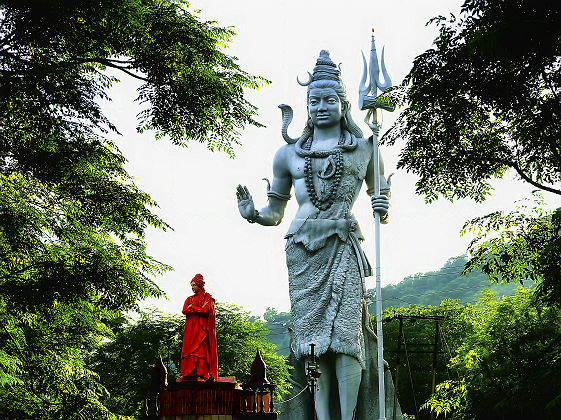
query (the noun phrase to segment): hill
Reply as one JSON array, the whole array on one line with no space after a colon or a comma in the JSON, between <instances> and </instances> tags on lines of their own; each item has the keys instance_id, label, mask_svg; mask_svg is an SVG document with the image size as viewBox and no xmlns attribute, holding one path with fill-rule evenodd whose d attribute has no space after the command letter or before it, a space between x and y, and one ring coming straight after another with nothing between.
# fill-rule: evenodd
<instances>
[{"instance_id":1,"label":"hill","mask_svg":"<svg viewBox=\"0 0 561 420\"><path fill-rule=\"evenodd\" d=\"M512 284L490 284L486 275L481 272L476 272L466 275L461 274L467 259L465 255L450 258L440 270L423 273L419 273L405 277L400 283L386 286L382 288L383 308L408 306L412 304L420 306L438 306L443 299L457 299L462 303L475 302L481 295L483 289L489 288L499 296L508 296L513 295L518 285ZM369 307L370 313L375 313L375 305L373 302ZM374 301L375 290L368 290Z\"/></svg>"}]
</instances>

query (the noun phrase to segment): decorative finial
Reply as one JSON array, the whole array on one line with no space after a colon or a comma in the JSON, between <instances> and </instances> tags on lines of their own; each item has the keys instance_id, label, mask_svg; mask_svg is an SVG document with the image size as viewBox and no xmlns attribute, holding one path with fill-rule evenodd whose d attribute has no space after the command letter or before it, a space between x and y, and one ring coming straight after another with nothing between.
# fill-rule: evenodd
<instances>
[{"instance_id":1,"label":"decorative finial","mask_svg":"<svg viewBox=\"0 0 561 420\"><path fill-rule=\"evenodd\" d=\"M254 360L252 363L250 371L250 379L248 385L255 385L268 384L269 382L266 376L266 371L267 367L261 356L259 349L258 349Z\"/></svg>"}]
</instances>

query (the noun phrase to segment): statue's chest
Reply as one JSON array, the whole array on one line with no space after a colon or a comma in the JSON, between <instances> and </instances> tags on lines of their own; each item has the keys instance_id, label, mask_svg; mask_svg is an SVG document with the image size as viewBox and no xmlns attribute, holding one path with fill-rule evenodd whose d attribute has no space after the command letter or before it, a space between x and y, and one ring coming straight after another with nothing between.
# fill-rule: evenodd
<instances>
[{"instance_id":1,"label":"statue's chest","mask_svg":"<svg viewBox=\"0 0 561 420\"><path fill-rule=\"evenodd\" d=\"M191 296L190 299L192 300L188 303L190 303L196 306L202 306L202 305L204 302L204 293L199 293L199 294Z\"/></svg>"},{"instance_id":2,"label":"statue's chest","mask_svg":"<svg viewBox=\"0 0 561 420\"><path fill-rule=\"evenodd\" d=\"M355 201L367 172L368 158L359 148L351 151L333 153L323 157L298 157L293 168L294 185L297 196L305 194L315 207L322 211L333 211L346 214Z\"/></svg>"},{"instance_id":3,"label":"statue's chest","mask_svg":"<svg viewBox=\"0 0 561 420\"><path fill-rule=\"evenodd\" d=\"M322 180L327 181L340 177L341 179L350 178L358 180L362 180L365 178L369 159L362 150L354 150L356 151L335 153L326 157L309 157L307 158L296 156L291 163L291 174L294 179L304 179L311 176L316 181Z\"/></svg>"}]
</instances>

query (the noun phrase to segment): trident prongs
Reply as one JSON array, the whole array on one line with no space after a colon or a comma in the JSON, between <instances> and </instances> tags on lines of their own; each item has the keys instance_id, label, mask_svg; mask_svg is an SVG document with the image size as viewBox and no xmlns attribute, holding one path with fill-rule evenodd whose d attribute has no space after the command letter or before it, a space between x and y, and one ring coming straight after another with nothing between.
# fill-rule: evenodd
<instances>
[{"instance_id":1,"label":"trident prongs","mask_svg":"<svg viewBox=\"0 0 561 420\"><path fill-rule=\"evenodd\" d=\"M362 53L363 61L363 72L362 79L359 86L359 107L362 109L368 109L374 106L378 90L383 92L391 86L391 81L385 65L384 52L384 46L382 50L381 61L381 67L384 83L381 82L379 77L380 67L378 61L375 44L374 33L374 29L372 29L370 60L368 67L363 51ZM367 73L369 76L369 83L366 84ZM371 96L367 96L370 92Z\"/></svg>"}]
</instances>

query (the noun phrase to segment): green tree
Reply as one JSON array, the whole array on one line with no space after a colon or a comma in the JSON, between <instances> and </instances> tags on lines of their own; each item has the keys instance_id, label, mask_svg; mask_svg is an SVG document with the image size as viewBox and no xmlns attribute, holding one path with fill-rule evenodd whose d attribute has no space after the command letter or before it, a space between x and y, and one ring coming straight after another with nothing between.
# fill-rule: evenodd
<instances>
[{"instance_id":1,"label":"green tree","mask_svg":"<svg viewBox=\"0 0 561 420\"><path fill-rule=\"evenodd\" d=\"M536 295L540 302L548 305L561 306L561 261L559 254L561 247L561 208L551 212L545 212L539 204L529 211L522 207L518 210L508 214L497 212L469 221L464 227L464 231L469 231L477 235L470 245L469 251L472 257L465 268L465 273L480 269L495 283L518 282L533 282L537 284Z\"/></svg>"},{"instance_id":2,"label":"green tree","mask_svg":"<svg viewBox=\"0 0 561 420\"><path fill-rule=\"evenodd\" d=\"M561 368L561 320L557 309L544 306L535 307L531 290L520 288L514 296L498 298L490 292L486 292L476 305L467 307L462 314L462 322L470 325L462 341L455 349L449 363L451 368L459 372L459 379L443 381L424 406L451 419L537 419L557 419L561 413L561 379L558 374Z\"/></svg>"},{"instance_id":3,"label":"green tree","mask_svg":"<svg viewBox=\"0 0 561 420\"><path fill-rule=\"evenodd\" d=\"M7 176L0 174L2 185L0 189L0 276L1 280L0 299L0 366L2 382L0 389L0 415L6 418L99 418L108 415L99 401L104 392L96 375L86 363L85 358L109 332L106 323L119 313L136 307L136 300L150 295L158 297L161 293L149 277L167 268L146 255L141 230L137 233L98 224L84 210L85 202L70 196L61 197L53 187L17 172ZM142 205L145 199L141 193L132 193L133 186L122 185L122 190L130 192L131 205L140 207L125 218L122 222L145 223L152 217ZM130 210L124 203L105 203L114 210L116 218ZM103 215L108 225L115 222L109 214L94 214L95 218Z\"/></svg>"},{"instance_id":4,"label":"green tree","mask_svg":"<svg viewBox=\"0 0 561 420\"><path fill-rule=\"evenodd\" d=\"M166 137L183 146L191 140L206 142L210 150L223 150L232 155L239 130L247 124L260 125L254 119L256 109L243 97L244 89L257 87L267 81L243 72L233 58L222 52L234 35L233 30L202 21L187 9L187 2L170 0L102 0L94 1L24 0L0 0L0 418L102 418L112 416L101 402L105 391L86 359L110 332L108 326L125 311L136 310L138 299L162 294L152 279L170 268L145 254L144 231L149 226L166 229L167 225L150 211L155 204L149 195L139 190L123 167L125 159L109 136L118 133L117 128L101 111L99 103L108 99L108 88L119 80L104 73L108 67L125 77L134 77L142 82L138 92L139 115L138 130L154 130L157 137Z\"/></svg>"},{"instance_id":5,"label":"green tree","mask_svg":"<svg viewBox=\"0 0 561 420\"><path fill-rule=\"evenodd\" d=\"M220 376L235 376L239 382L243 383L249 380L250 367L259 348L263 359L267 366L267 376L270 382L277 385L274 395L278 398L285 394L290 388L288 381L289 369L284 356L277 354L276 350L277 346L266 337L269 331L260 320L256 320L247 312L232 304L219 304L216 313L219 372Z\"/></svg>"},{"instance_id":6,"label":"green tree","mask_svg":"<svg viewBox=\"0 0 561 420\"><path fill-rule=\"evenodd\" d=\"M161 356L168 370L168 382L174 382L179 376L181 350L185 318L179 315L166 315L156 310L142 312L138 320L134 321L124 318L120 318L112 323L114 334L112 339L98 348L92 359L92 367L100 376L100 380L107 388L109 396L104 403L112 412L127 416L137 416L141 413L143 401L151 379L151 371L157 358ZM260 320L252 320L250 314L233 305L216 303L217 332L217 346L220 376L234 376L241 384L249 379L250 367L258 348L267 366L267 375L270 381L278 386L275 396L280 397L288 388L288 370L285 357L276 354L276 346L266 338L267 331Z\"/></svg>"},{"instance_id":7,"label":"green tree","mask_svg":"<svg viewBox=\"0 0 561 420\"><path fill-rule=\"evenodd\" d=\"M393 144L401 137L406 141L397 166L418 174L417 191L431 201L441 196L451 200L468 197L482 202L491 192L490 179L503 177L510 168L524 181L543 191L560 196L561 166L561 10L555 1L465 0L459 17L433 18L440 30L433 47L417 57L402 86L406 107L395 125L385 136L384 141ZM551 213L524 220L524 225L542 240L541 245L525 250L519 247L529 240L522 227L518 236L506 234L505 229L519 215L493 216L475 223L483 222L491 237L497 232L504 241L489 242L488 246L478 247L476 256L469 267L481 267L494 279L500 277L505 281L532 278L544 284L536 290L561 304L561 295L558 284L559 260L560 245L556 229L557 219ZM545 262L536 257L526 266L511 261L533 253L548 255ZM505 251L496 252L499 245L504 247Z\"/></svg>"},{"instance_id":8,"label":"green tree","mask_svg":"<svg viewBox=\"0 0 561 420\"><path fill-rule=\"evenodd\" d=\"M431 394L432 347L435 335L435 322L430 320L404 320L398 393L403 412L417 415L419 420L430 418L430 410L439 418L462 420L521 419L530 418L538 420L557 419L561 413L561 380L558 374L561 364L561 318L557 309L551 306L535 305L532 289L519 288L513 296L498 297L487 288L475 304L461 304L457 301L445 300L439 306L387 308L384 312L385 357L393 371L395 382L399 322L397 316L446 316L439 324L439 342L436 369L436 392ZM430 353L418 353L419 349Z\"/></svg>"},{"instance_id":9,"label":"green tree","mask_svg":"<svg viewBox=\"0 0 561 420\"><path fill-rule=\"evenodd\" d=\"M407 106L386 138L392 142L401 137L407 140L398 165L419 175L417 190L431 200L440 195L450 199L469 197L482 201L490 191L489 178L502 177L508 168L514 169L521 178L538 188L557 194L561 192L554 184L561 181L561 103L559 98L561 79L561 11L555 1L466 0L463 4L460 17L434 18L440 30L434 46L417 57L405 81Z\"/></svg>"},{"instance_id":10,"label":"green tree","mask_svg":"<svg viewBox=\"0 0 561 420\"><path fill-rule=\"evenodd\" d=\"M100 377L100 382L107 388L107 397L103 404L112 412L124 416L140 417L142 411L142 405L150 385L152 369L160 355L168 371L168 382L174 382L179 376L179 364L184 323L184 317L167 315L155 309L140 312L140 318L135 321L125 317L121 317L113 321L111 325L113 334L111 339L97 348L90 361L92 368Z\"/></svg>"}]
</instances>

